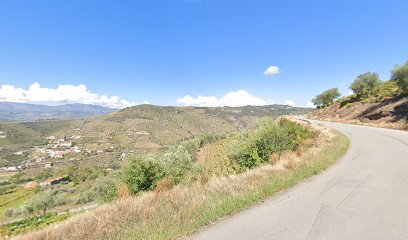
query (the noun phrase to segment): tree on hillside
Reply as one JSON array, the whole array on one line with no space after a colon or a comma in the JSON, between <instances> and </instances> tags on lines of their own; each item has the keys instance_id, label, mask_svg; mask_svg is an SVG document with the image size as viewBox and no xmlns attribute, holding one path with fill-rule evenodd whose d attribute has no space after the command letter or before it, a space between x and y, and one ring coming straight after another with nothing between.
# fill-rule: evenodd
<instances>
[{"instance_id":1,"label":"tree on hillside","mask_svg":"<svg viewBox=\"0 0 408 240\"><path fill-rule=\"evenodd\" d=\"M350 86L350 89L355 93L356 97L360 100L365 99L371 96L374 96L382 84L382 82L379 77L377 73L373 72L366 72L366 73L359 75Z\"/></svg>"},{"instance_id":2,"label":"tree on hillside","mask_svg":"<svg viewBox=\"0 0 408 240\"><path fill-rule=\"evenodd\" d=\"M322 108L328 106L334 102L334 100L341 96L341 95L338 90L338 88L331 88L316 96L312 101L314 105L318 108Z\"/></svg>"},{"instance_id":3,"label":"tree on hillside","mask_svg":"<svg viewBox=\"0 0 408 240\"><path fill-rule=\"evenodd\" d=\"M404 65L400 66L401 65L397 65L392 71L392 74L391 81L394 81L404 93L404 94L408 94L408 60Z\"/></svg>"},{"instance_id":4,"label":"tree on hillside","mask_svg":"<svg viewBox=\"0 0 408 240\"><path fill-rule=\"evenodd\" d=\"M142 156L132 161L130 165L126 170L124 174L124 181L128 186L130 191L135 194L141 191L146 191L151 190L155 188L158 181L162 179L165 175L161 165L145 156Z\"/></svg>"},{"instance_id":5,"label":"tree on hillside","mask_svg":"<svg viewBox=\"0 0 408 240\"><path fill-rule=\"evenodd\" d=\"M31 199L27 202L25 204L25 209L30 213L36 213L38 212L44 215L48 209L54 206L55 206L55 193L51 192L52 191L47 191L36 195Z\"/></svg>"}]
</instances>

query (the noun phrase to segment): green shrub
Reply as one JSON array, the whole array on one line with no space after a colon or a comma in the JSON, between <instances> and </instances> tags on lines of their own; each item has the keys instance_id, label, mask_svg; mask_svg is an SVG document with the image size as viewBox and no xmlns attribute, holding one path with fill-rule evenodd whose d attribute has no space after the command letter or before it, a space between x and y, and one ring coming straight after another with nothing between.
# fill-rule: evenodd
<instances>
[{"instance_id":1,"label":"green shrub","mask_svg":"<svg viewBox=\"0 0 408 240\"><path fill-rule=\"evenodd\" d=\"M237 162L240 167L244 169L248 169L253 168L268 161L269 156L274 153L281 153L290 150L295 150L303 139L314 136L312 132L301 125L285 119L280 120L278 124L271 119L265 119L258 124L255 130L243 133L240 139L238 139L231 143L227 150L229 158Z\"/></svg>"},{"instance_id":2,"label":"green shrub","mask_svg":"<svg viewBox=\"0 0 408 240\"><path fill-rule=\"evenodd\" d=\"M181 144L187 151L190 155L193 162L196 161L196 154L197 150L205 145L217 142L218 141L225 138L226 136L227 135L223 134L205 133L207 134L205 134L201 135L187 141L182 144Z\"/></svg>"},{"instance_id":3,"label":"green shrub","mask_svg":"<svg viewBox=\"0 0 408 240\"><path fill-rule=\"evenodd\" d=\"M197 139L199 147L203 147L204 145L214 143L226 137L224 136L226 135L222 134L207 133L201 136Z\"/></svg>"},{"instance_id":4,"label":"green shrub","mask_svg":"<svg viewBox=\"0 0 408 240\"><path fill-rule=\"evenodd\" d=\"M91 202L95 200L95 198L92 191L91 190L87 190L89 191L82 192L73 200L74 204L83 204Z\"/></svg>"},{"instance_id":5,"label":"green shrub","mask_svg":"<svg viewBox=\"0 0 408 240\"><path fill-rule=\"evenodd\" d=\"M24 204L24 208L27 212L28 213L36 214L41 213L39 214L44 214L51 208L66 203L66 198L62 197L64 196L58 195L58 191L43 191L38 193L32 198L26 202Z\"/></svg>"},{"instance_id":6,"label":"green shrub","mask_svg":"<svg viewBox=\"0 0 408 240\"><path fill-rule=\"evenodd\" d=\"M395 81L386 81L382 86L379 91L380 100L381 100L385 97L395 97L401 95L402 91Z\"/></svg>"},{"instance_id":7,"label":"green shrub","mask_svg":"<svg viewBox=\"0 0 408 240\"><path fill-rule=\"evenodd\" d=\"M314 136L314 132L313 132L307 128L299 124L284 118L279 121L279 126L283 128L287 131L288 135L292 142L291 149L294 149L298 147L301 142L305 139L310 138Z\"/></svg>"},{"instance_id":8,"label":"green shrub","mask_svg":"<svg viewBox=\"0 0 408 240\"><path fill-rule=\"evenodd\" d=\"M89 199L94 199L98 201L103 203L112 201L117 198L118 191L117 193L118 180L115 178L111 176L105 176L96 179L90 191L91 191L91 196L89 196Z\"/></svg>"},{"instance_id":9,"label":"green shrub","mask_svg":"<svg viewBox=\"0 0 408 240\"><path fill-rule=\"evenodd\" d=\"M48 170L44 171L38 174L34 179L37 181L42 181L52 177L53 175L52 171L51 170Z\"/></svg>"},{"instance_id":10,"label":"green shrub","mask_svg":"<svg viewBox=\"0 0 408 240\"><path fill-rule=\"evenodd\" d=\"M146 191L151 190L155 188L158 181L164 177L165 175L163 168L158 162L153 160L146 156L141 156L131 162L129 168L125 170L124 175L124 181L128 186L131 193L135 194L141 191Z\"/></svg>"},{"instance_id":11,"label":"green shrub","mask_svg":"<svg viewBox=\"0 0 408 240\"><path fill-rule=\"evenodd\" d=\"M184 178L189 171L190 173L193 168L193 160L191 155L183 145L176 146L172 146L169 150L159 157L162 164L163 169L164 173L167 177L171 177L176 184L180 183Z\"/></svg>"},{"instance_id":12,"label":"green shrub","mask_svg":"<svg viewBox=\"0 0 408 240\"><path fill-rule=\"evenodd\" d=\"M98 176L103 175L105 174L105 170L99 167L91 167L93 168L87 167L75 166L71 166L66 169L65 173L70 179L74 185L76 185L87 180L95 180Z\"/></svg>"},{"instance_id":13,"label":"green shrub","mask_svg":"<svg viewBox=\"0 0 408 240\"><path fill-rule=\"evenodd\" d=\"M392 73L391 81L394 81L399 87L403 92L404 94L408 94L408 61L403 65L397 65L391 73Z\"/></svg>"},{"instance_id":14,"label":"green shrub","mask_svg":"<svg viewBox=\"0 0 408 240\"><path fill-rule=\"evenodd\" d=\"M32 180L31 178L27 178L25 173L24 172L20 172L10 177L10 182L14 183L15 184L19 184L24 183L29 181L33 181Z\"/></svg>"}]
</instances>

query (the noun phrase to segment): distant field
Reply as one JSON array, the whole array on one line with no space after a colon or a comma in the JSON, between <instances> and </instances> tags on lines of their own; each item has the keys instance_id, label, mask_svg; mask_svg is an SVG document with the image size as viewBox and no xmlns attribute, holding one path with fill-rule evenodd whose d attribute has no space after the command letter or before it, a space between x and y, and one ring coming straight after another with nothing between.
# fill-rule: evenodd
<instances>
[{"instance_id":1,"label":"distant field","mask_svg":"<svg viewBox=\"0 0 408 240\"><path fill-rule=\"evenodd\" d=\"M0 195L0 220L2 220L5 218L4 213L5 210L9 208L19 207L22 204L29 199L35 194L35 190L31 189L17 188L6 194Z\"/></svg>"}]
</instances>

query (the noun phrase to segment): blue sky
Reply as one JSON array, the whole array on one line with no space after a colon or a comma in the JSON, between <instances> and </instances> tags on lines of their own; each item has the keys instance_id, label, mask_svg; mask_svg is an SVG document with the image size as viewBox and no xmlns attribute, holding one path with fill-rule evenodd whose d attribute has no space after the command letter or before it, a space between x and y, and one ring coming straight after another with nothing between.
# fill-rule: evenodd
<instances>
[{"instance_id":1,"label":"blue sky","mask_svg":"<svg viewBox=\"0 0 408 240\"><path fill-rule=\"evenodd\" d=\"M401 64L408 60L408 1L358 1L336 0L332 1L258 0L152 0L128 1L38 0L34 1L4 0L0 4L0 87L0 100L9 100L35 102L75 101L95 103L116 102L110 96L116 96L130 103L147 102L162 105L176 105L178 99L190 94L190 104L198 104L197 95L208 96L202 101L214 100L216 105L223 101L229 102L241 96L237 91L242 89L251 100L283 103L288 100L294 101L297 106L306 105L316 94L330 87L338 87L344 94L348 93L348 86L358 74L368 71L376 71L386 80L395 64ZM280 72L267 77L263 73L270 66L277 66ZM29 89L36 82L37 97L27 97ZM70 96L76 93L90 96ZM232 98L222 98L232 92ZM100 100L102 95L106 95L108 99Z\"/></svg>"}]
</instances>

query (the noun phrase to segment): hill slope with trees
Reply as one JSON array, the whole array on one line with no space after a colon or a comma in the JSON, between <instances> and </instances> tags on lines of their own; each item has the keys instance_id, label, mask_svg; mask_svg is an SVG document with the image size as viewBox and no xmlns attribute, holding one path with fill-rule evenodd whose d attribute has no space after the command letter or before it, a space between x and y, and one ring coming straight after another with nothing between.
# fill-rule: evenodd
<instances>
[{"instance_id":1,"label":"hill slope with trees","mask_svg":"<svg viewBox=\"0 0 408 240\"><path fill-rule=\"evenodd\" d=\"M382 81L377 73L373 72L367 72L358 76L350 86L353 94L349 96L342 97L337 88L331 88L318 95L312 100L318 109L309 114L309 118L314 119L368 125L373 126L408 130L408 60L405 64L396 66L391 72L391 79L387 81Z\"/></svg>"}]
</instances>

